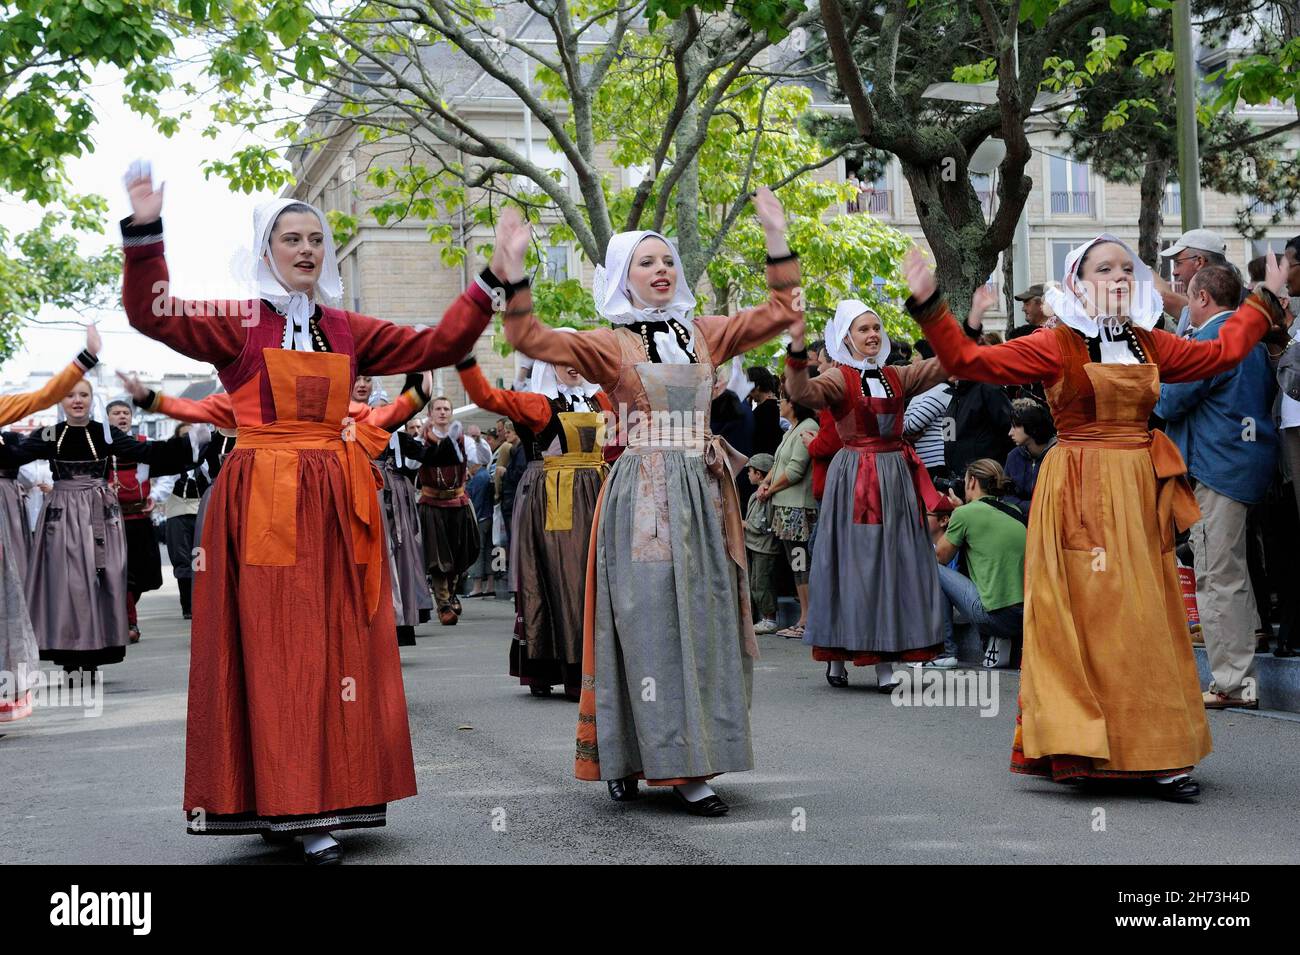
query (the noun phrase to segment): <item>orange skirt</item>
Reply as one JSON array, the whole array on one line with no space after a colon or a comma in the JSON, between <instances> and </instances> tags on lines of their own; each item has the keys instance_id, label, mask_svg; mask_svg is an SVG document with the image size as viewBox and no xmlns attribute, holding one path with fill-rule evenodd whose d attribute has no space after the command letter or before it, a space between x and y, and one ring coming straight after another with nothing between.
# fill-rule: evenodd
<instances>
[{"instance_id":1,"label":"orange skirt","mask_svg":"<svg viewBox=\"0 0 1300 955\"><path fill-rule=\"evenodd\" d=\"M349 523L350 500L338 455L332 450L302 450L298 456L296 564L285 566L251 565L241 558L250 497L261 491L252 481L253 451L237 448L226 461L209 500L201 545L203 563L195 572L184 805L192 833L215 834L349 828L384 825L384 803L416 794L411 744L391 599L382 599L372 619L367 615L362 566L356 563ZM390 589L388 562L382 562L382 594Z\"/></svg>"},{"instance_id":2,"label":"orange skirt","mask_svg":"<svg viewBox=\"0 0 1300 955\"><path fill-rule=\"evenodd\" d=\"M1025 773L1032 766L1086 766L1090 775L1159 775L1194 765L1212 750L1174 559L1172 520L1157 518L1157 481L1149 448L1061 444L1044 459L1033 499L1026 549L1024 648L1021 687L1022 720L1018 724L1013 768Z\"/></svg>"}]
</instances>

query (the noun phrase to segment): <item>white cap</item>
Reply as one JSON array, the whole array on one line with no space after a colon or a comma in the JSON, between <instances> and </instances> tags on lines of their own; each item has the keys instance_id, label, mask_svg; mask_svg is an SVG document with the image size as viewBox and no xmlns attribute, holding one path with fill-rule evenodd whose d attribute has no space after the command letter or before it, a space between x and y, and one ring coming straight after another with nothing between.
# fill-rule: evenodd
<instances>
[{"instance_id":1,"label":"white cap","mask_svg":"<svg viewBox=\"0 0 1300 955\"><path fill-rule=\"evenodd\" d=\"M1175 244L1159 253L1163 257L1171 257L1185 250L1193 250L1217 254L1222 256L1226 254L1226 242L1216 233L1207 229L1194 229L1183 233Z\"/></svg>"}]
</instances>

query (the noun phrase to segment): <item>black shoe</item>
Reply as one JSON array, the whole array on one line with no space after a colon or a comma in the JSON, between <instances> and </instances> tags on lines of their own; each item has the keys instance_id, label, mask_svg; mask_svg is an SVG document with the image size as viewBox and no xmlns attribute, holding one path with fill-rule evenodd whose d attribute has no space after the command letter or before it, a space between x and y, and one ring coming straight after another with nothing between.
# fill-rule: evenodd
<instances>
[{"instance_id":1,"label":"black shoe","mask_svg":"<svg viewBox=\"0 0 1300 955\"><path fill-rule=\"evenodd\" d=\"M183 620L191 620L193 615L189 612L183 612Z\"/></svg>"},{"instance_id":2,"label":"black shoe","mask_svg":"<svg viewBox=\"0 0 1300 955\"><path fill-rule=\"evenodd\" d=\"M610 797L615 801L623 802L637 800L640 796L637 779L633 777L607 781Z\"/></svg>"},{"instance_id":3,"label":"black shoe","mask_svg":"<svg viewBox=\"0 0 1300 955\"><path fill-rule=\"evenodd\" d=\"M450 603L450 606L453 612L459 617L463 612L463 606L458 596L452 596Z\"/></svg>"},{"instance_id":4,"label":"black shoe","mask_svg":"<svg viewBox=\"0 0 1300 955\"><path fill-rule=\"evenodd\" d=\"M728 813L729 807L716 793L699 800L693 802L686 799L676 786L673 790L684 809L690 814L705 817L718 817Z\"/></svg>"},{"instance_id":5,"label":"black shoe","mask_svg":"<svg viewBox=\"0 0 1300 955\"><path fill-rule=\"evenodd\" d=\"M548 685L543 685L533 684L529 686L530 693L535 697L550 697L552 694L552 688Z\"/></svg>"},{"instance_id":6,"label":"black shoe","mask_svg":"<svg viewBox=\"0 0 1300 955\"><path fill-rule=\"evenodd\" d=\"M262 831L260 835L262 839L266 844L279 847L294 843L294 836L290 834L277 832Z\"/></svg>"},{"instance_id":7,"label":"black shoe","mask_svg":"<svg viewBox=\"0 0 1300 955\"><path fill-rule=\"evenodd\" d=\"M828 661L826 671L826 678L829 685L838 688L843 688L849 686L849 682L847 677L847 673L837 676L831 675L831 663Z\"/></svg>"},{"instance_id":8,"label":"black shoe","mask_svg":"<svg viewBox=\"0 0 1300 955\"><path fill-rule=\"evenodd\" d=\"M1199 785L1192 777L1188 776L1180 780L1168 783L1152 782L1157 796L1168 801L1183 802L1193 801L1201 794Z\"/></svg>"},{"instance_id":9,"label":"black shoe","mask_svg":"<svg viewBox=\"0 0 1300 955\"><path fill-rule=\"evenodd\" d=\"M1283 658L1300 656L1300 652L1288 646L1279 646L1273 652L1274 656Z\"/></svg>"},{"instance_id":10,"label":"black shoe","mask_svg":"<svg viewBox=\"0 0 1300 955\"><path fill-rule=\"evenodd\" d=\"M306 865L336 865L341 864L343 855L341 846L336 844L314 852L309 852L304 849L303 860Z\"/></svg>"}]
</instances>

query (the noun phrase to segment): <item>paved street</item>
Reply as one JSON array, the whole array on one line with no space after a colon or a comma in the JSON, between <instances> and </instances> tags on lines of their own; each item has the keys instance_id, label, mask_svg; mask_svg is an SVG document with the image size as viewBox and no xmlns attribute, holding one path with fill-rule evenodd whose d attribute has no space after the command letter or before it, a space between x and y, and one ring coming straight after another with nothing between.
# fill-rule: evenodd
<instances>
[{"instance_id":1,"label":"paved street","mask_svg":"<svg viewBox=\"0 0 1300 955\"><path fill-rule=\"evenodd\" d=\"M341 835L347 862L630 862L1293 863L1300 859L1300 833L1293 821L1300 780L1300 720L1243 714L1211 714L1216 751L1198 770L1204 793L1198 806L1083 792L1007 772L1017 686L1015 674L1001 674L997 717L985 718L973 707L899 707L875 691L870 670L852 670L850 690L832 690L800 644L765 636L755 676L755 772L723 777L717 787L733 808L721 821L681 815L665 790L632 804L613 804L603 786L572 779L576 705L559 698L535 700L505 674L511 614L504 601L469 599L461 626L420 628L419 646L401 650L420 794L390 807L388 828ZM107 668L103 715L87 719L74 709L39 709L24 722L1 728L0 863L282 863L298 861L295 853L266 848L257 837L187 837L180 814L189 636L170 583L142 601L143 639L123 664Z\"/></svg>"}]
</instances>

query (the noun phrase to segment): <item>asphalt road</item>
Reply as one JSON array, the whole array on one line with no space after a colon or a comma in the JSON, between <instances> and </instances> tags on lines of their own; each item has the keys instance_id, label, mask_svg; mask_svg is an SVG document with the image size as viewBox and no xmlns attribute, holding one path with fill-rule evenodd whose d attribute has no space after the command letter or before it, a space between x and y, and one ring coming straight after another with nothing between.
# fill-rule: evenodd
<instances>
[{"instance_id":1,"label":"asphalt road","mask_svg":"<svg viewBox=\"0 0 1300 955\"><path fill-rule=\"evenodd\" d=\"M719 821L684 816L662 789L630 805L611 802L603 784L577 782L572 775L576 705L559 698L534 699L505 674L512 613L504 600L469 600L459 627L421 626L417 646L401 650L420 793L390 807L388 828L341 834L348 863L774 862L1039 863L1295 863L1300 857L1295 808L1300 788L1300 720L1239 713L1210 715L1216 750L1197 771L1204 793L1197 805L1179 805L1121 794L1084 792L1007 772L1018 682L1014 673L999 673L996 716L981 716L979 706L901 707L876 691L871 670L852 670L849 690L831 689L802 644L762 636L753 710L756 771L722 777L716 785L733 810ZM107 668L103 714L87 719L79 709L40 708L29 719L0 728L0 863L294 863L295 852L265 847L257 837L189 837L180 812L189 634L170 584L141 602L142 640L122 664Z\"/></svg>"}]
</instances>

